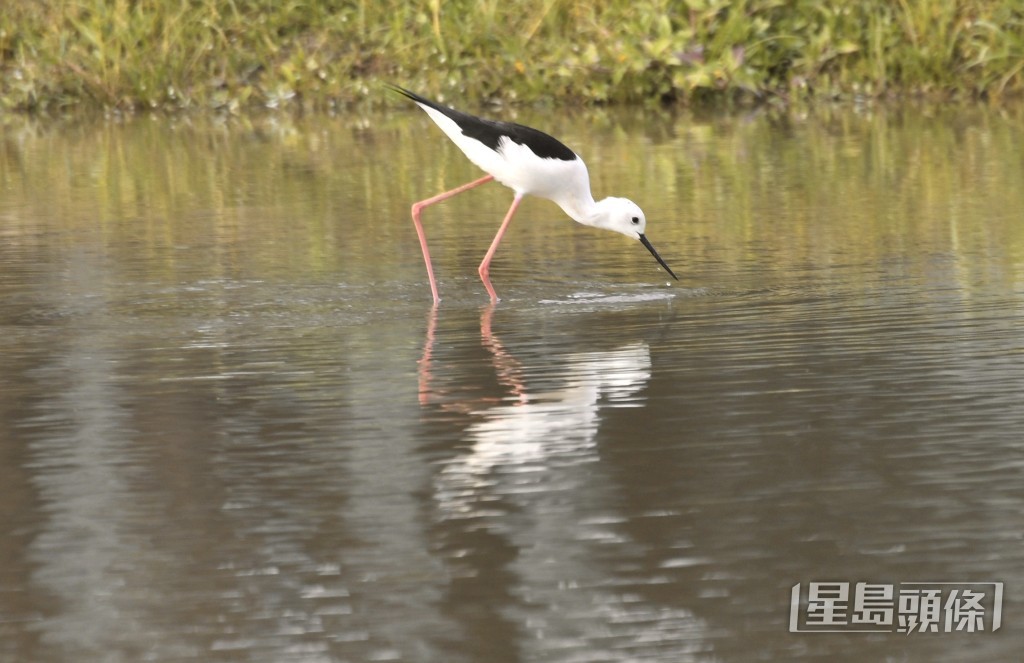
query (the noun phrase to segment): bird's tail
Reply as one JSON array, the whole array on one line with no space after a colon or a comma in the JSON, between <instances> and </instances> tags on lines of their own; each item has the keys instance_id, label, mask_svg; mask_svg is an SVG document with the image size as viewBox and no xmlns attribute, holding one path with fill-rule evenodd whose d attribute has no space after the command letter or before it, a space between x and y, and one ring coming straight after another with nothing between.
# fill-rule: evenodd
<instances>
[{"instance_id":1,"label":"bird's tail","mask_svg":"<svg viewBox=\"0 0 1024 663\"><path fill-rule=\"evenodd\" d=\"M387 88L404 96L416 102L431 105L431 101L405 88L389 83L383 83Z\"/></svg>"},{"instance_id":2,"label":"bird's tail","mask_svg":"<svg viewBox=\"0 0 1024 663\"><path fill-rule=\"evenodd\" d=\"M402 87L388 83L384 83L388 88L421 105L421 107L434 109L449 115L455 111L449 108Z\"/></svg>"}]
</instances>

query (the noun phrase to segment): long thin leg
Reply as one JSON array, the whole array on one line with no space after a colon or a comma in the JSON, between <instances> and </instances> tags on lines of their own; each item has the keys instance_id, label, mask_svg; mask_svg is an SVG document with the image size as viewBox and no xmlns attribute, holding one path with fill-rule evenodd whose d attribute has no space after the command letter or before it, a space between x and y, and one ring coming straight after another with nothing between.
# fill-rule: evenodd
<instances>
[{"instance_id":1,"label":"long thin leg","mask_svg":"<svg viewBox=\"0 0 1024 663\"><path fill-rule=\"evenodd\" d=\"M412 216L420 242L430 284L434 305L438 304L440 300L424 231L420 217L422 209L452 197L458 194L486 183L494 179L492 175L487 175L482 178L424 200L414 203L411 209Z\"/></svg>"},{"instance_id":2,"label":"long thin leg","mask_svg":"<svg viewBox=\"0 0 1024 663\"><path fill-rule=\"evenodd\" d=\"M496 303L498 298L489 278L489 267L492 259L514 213L522 200L523 194L517 192L506 215L483 260L478 269L479 274L489 294L492 303Z\"/></svg>"}]
</instances>

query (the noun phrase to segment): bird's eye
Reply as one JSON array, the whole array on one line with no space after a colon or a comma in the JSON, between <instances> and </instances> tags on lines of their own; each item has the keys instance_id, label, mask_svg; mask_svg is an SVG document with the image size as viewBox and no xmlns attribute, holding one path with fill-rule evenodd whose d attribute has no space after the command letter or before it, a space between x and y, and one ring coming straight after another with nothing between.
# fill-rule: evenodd
<instances>
[{"instance_id":1,"label":"bird's eye","mask_svg":"<svg viewBox=\"0 0 1024 663\"><path fill-rule=\"evenodd\" d=\"M635 225L639 224L639 217L633 216L631 219L631 223Z\"/></svg>"}]
</instances>

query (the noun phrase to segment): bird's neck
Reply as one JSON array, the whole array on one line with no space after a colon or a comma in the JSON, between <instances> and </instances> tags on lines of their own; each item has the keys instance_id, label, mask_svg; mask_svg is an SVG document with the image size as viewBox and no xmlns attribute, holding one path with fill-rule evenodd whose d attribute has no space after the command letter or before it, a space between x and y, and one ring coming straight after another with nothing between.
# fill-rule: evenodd
<instances>
[{"instance_id":1,"label":"bird's neck","mask_svg":"<svg viewBox=\"0 0 1024 663\"><path fill-rule=\"evenodd\" d=\"M569 217L582 224L590 226L597 226L601 217L599 213L599 205L594 199L589 190L577 192L554 200Z\"/></svg>"},{"instance_id":2,"label":"bird's neck","mask_svg":"<svg viewBox=\"0 0 1024 663\"><path fill-rule=\"evenodd\" d=\"M596 202L587 190L586 196L579 197L567 200L556 201L569 216L581 224L597 228L615 230L612 221L612 202L617 199L606 198Z\"/></svg>"}]
</instances>

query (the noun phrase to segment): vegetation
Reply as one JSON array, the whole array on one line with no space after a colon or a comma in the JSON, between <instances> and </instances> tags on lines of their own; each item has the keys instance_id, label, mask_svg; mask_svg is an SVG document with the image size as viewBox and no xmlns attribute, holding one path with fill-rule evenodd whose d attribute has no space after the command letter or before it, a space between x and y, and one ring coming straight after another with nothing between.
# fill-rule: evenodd
<instances>
[{"instance_id":1,"label":"vegetation","mask_svg":"<svg viewBox=\"0 0 1024 663\"><path fill-rule=\"evenodd\" d=\"M814 0L258 0L5 0L0 6L0 109L57 110L72 106L127 110L205 108L233 111L255 106L327 109L389 98L378 83L391 81L435 95L483 100L606 103L800 102L821 99L914 95L999 98L1024 91L1024 8L1018 0L867 0L855 3Z\"/></svg>"}]
</instances>

